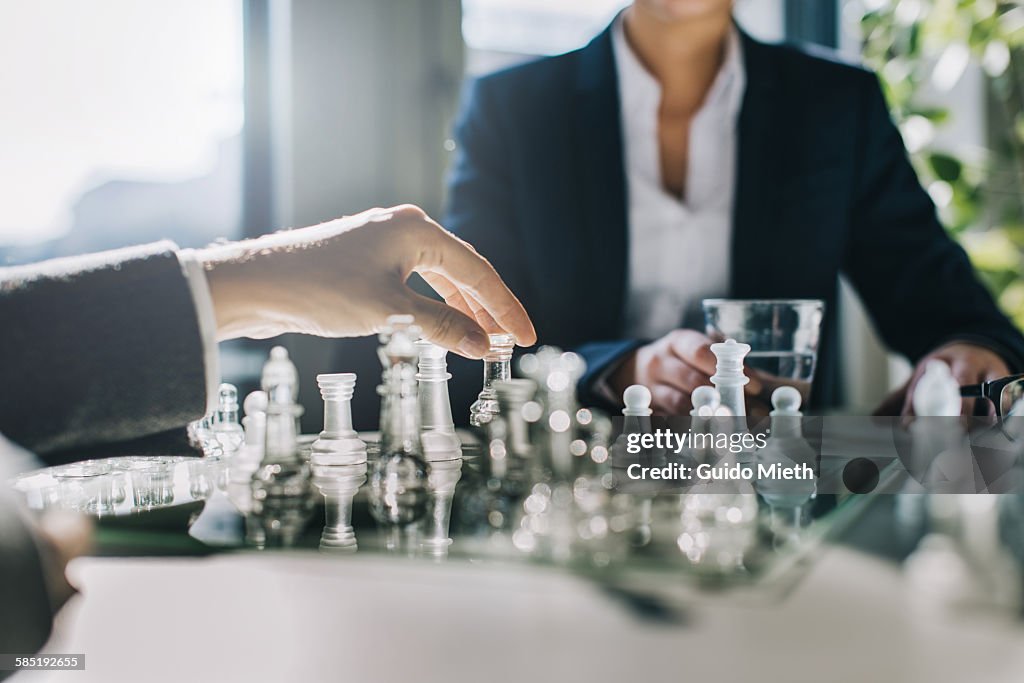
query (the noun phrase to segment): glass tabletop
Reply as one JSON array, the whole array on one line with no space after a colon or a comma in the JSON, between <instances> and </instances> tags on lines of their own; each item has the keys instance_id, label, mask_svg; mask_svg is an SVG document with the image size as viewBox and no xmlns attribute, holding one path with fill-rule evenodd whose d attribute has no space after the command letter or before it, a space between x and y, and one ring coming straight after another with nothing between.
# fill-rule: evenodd
<instances>
[{"instance_id":1,"label":"glass tabletop","mask_svg":"<svg viewBox=\"0 0 1024 683\"><path fill-rule=\"evenodd\" d=\"M825 542L855 518L872 495L819 494L812 488L777 497L749 489L725 493L621 493L584 478L563 485L498 482L487 475L479 445L464 445L462 458L430 463L427 500L422 517L405 524L381 525L371 515L367 492L367 464L315 469L304 463L278 488L259 481L255 464L243 460L176 456L132 456L90 461L24 473L13 482L31 510L71 509L97 518L96 555L203 555L225 552L272 552L278 549L305 549L336 557L378 553L427 564L451 560L485 564L526 563L574 572L629 597L689 600L706 593L771 597L781 595L798 580ZM821 461L822 476L828 475L828 458Z\"/></svg>"}]
</instances>

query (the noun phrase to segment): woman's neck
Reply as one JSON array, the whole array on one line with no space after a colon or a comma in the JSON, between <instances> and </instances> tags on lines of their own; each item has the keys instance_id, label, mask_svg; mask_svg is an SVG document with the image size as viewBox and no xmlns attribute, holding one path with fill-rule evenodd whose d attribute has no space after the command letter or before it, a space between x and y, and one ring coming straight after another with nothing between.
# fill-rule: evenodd
<instances>
[{"instance_id":1,"label":"woman's neck","mask_svg":"<svg viewBox=\"0 0 1024 683\"><path fill-rule=\"evenodd\" d=\"M624 16L624 28L627 41L641 62L659 82L663 91L662 108L685 114L695 113L700 107L712 85L724 59L727 39L731 25L731 13L727 12L711 14L695 19L671 22L652 15L634 5L627 9Z\"/></svg>"}]
</instances>

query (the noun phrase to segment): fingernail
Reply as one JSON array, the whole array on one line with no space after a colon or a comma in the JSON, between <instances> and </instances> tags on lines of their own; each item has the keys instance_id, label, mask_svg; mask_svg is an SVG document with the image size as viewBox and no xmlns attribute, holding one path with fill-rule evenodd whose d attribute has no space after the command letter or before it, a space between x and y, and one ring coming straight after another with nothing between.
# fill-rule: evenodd
<instances>
[{"instance_id":1,"label":"fingernail","mask_svg":"<svg viewBox=\"0 0 1024 683\"><path fill-rule=\"evenodd\" d=\"M473 358L482 358L489 351L489 341L486 335L477 331L472 331L462 338L455 350L462 355Z\"/></svg>"}]
</instances>

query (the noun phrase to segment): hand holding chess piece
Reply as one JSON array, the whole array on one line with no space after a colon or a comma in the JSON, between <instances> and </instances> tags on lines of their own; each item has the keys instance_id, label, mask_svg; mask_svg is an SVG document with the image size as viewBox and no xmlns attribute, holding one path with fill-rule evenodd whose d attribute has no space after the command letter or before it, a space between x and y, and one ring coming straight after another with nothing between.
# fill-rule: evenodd
<instances>
[{"instance_id":1,"label":"hand holding chess piece","mask_svg":"<svg viewBox=\"0 0 1024 683\"><path fill-rule=\"evenodd\" d=\"M489 351L487 332L508 331L523 345L533 344L537 338L526 312L489 263L467 244L448 232L413 205L377 209L307 228L283 231L242 242L214 245L198 252L207 274L220 340L243 336L265 338L292 331L328 337L361 336L381 331L389 314L413 314L427 339L471 358L480 358ZM405 283L413 272L419 273L445 300L445 304L417 294Z\"/></svg>"},{"instance_id":2,"label":"hand holding chess piece","mask_svg":"<svg viewBox=\"0 0 1024 683\"><path fill-rule=\"evenodd\" d=\"M908 382L885 398L881 404L875 411L875 415L900 415L907 417L917 414L913 403L916 387L927 370L930 361L939 360L949 364L952 376L959 385L975 384L1000 378L1011 374L1006 362L992 350L975 344L963 342L953 342L940 347L919 361L912 376ZM964 416L974 415L976 399L963 399L961 411ZM991 414L994 409L990 404L983 406Z\"/></svg>"},{"instance_id":3,"label":"hand holding chess piece","mask_svg":"<svg viewBox=\"0 0 1024 683\"><path fill-rule=\"evenodd\" d=\"M628 385L639 384L649 387L652 395L652 407L658 415L685 415L692 409L691 394L699 387L711 384L711 377L716 371L716 359L711 350L712 341L699 331L679 329L671 332L659 339L638 349L626 359L612 375L610 379L611 389L620 397ZM762 390L761 381L755 376L751 376L750 381L743 389L747 396L757 396Z\"/></svg>"}]
</instances>

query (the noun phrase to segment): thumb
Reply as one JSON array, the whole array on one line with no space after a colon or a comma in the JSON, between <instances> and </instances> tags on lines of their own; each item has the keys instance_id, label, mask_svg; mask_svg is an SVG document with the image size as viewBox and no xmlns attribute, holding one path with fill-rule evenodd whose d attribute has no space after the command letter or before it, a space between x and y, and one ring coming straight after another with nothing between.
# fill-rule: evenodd
<instances>
[{"instance_id":1,"label":"thumb","mask_svg":"<svg viewBox=\"0 0 1024 683\"><path fill-rule=\"evenodd\" d=\"M418 326L422 329L425 339L468 358L477 359L481 358L490 350L489 337L476 322L455 308L443 303L415 293L411 293L409 306Z\"/></svg>"}]
</instances>

